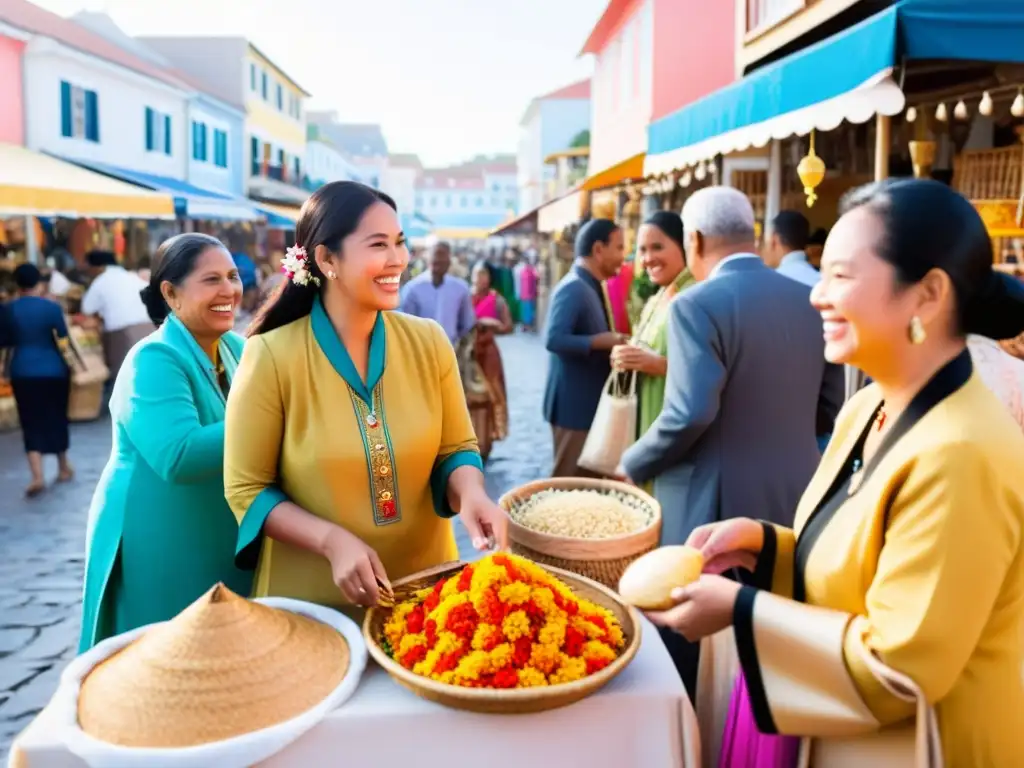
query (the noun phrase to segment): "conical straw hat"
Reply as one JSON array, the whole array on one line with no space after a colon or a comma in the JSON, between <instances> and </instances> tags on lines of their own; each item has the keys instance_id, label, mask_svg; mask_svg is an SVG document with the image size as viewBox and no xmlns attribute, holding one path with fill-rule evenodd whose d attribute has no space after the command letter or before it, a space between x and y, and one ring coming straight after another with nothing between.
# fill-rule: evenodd
<instances>
[{"instance_id":1,"label":"conical straw hat","mask_svg":"<svg viewBox=\"0 0 1024 768\"><path fill-rule=\"evenodd\" d=\"M219 584L172 620L151 630L97 666L84 678L78 700L78 722L85 733L110 744L129 747L186 747L224 740L284 722L319 704L339 685L349 666L349 647L341 634L329 626L303 616L245 600Z\"/></svg>"}]
</instances>

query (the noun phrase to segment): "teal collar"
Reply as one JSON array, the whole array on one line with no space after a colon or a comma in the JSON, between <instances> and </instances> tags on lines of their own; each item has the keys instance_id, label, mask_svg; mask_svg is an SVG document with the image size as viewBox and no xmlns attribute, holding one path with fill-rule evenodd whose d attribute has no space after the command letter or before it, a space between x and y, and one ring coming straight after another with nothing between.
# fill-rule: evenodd
<instances>
[{"instance_id":1,"label":"teal collar","mask_svg":"<svg viewBox=\"0 0 1024 768\"><path fill-rule=\"evenodd\" d=\"M335 370L346 382L357 395L373 409L372 392L384 374L386 351L386 337L382 312L378 312L370 339L367 382L363 382L355 367L349 354L334 329L319 296L315 299L311 314L311 324L314 337L322 351Z\"/></svg>"},{"instance_id":2,"label":"teal collar","mask_svg":"<svg viewBox=\"0 0 1024 768\"><path fill-rule=\"evenodd\" d=\"M213 364L206 352L202 349L191 332L173 313L169 313L165 321L166 331L175 334L178 338L189 350L195 362L204 373L204 377L211 385L221 400L226 401L218 381L216 372ZM238 355L227 340L230 333L221 337L218 342L218 359L224 366L229 383L233 380L238 361Z\"/></svg>"}]
</instances>

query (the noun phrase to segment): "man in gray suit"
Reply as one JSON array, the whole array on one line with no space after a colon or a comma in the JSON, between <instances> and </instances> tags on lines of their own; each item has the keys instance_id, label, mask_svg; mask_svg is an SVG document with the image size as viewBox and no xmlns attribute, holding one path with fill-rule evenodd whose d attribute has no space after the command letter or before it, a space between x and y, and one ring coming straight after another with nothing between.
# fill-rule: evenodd
<instances>
[{"instance_id":1,"label":"man in gray suit","mask_svg":"<svg viewBox=\"0 0 1024 768\"><path fill-rule=\"evenodd\" d=\"M844 397L843 369L826 364L821 319L810 303L810 288L770 270L755 253L754 215L749 200L738 190L719 185L696 192L683 208L687 265L700 284L679 295L671 305L668 329L668 367L664 407L658 418L623 458L623 469L632 482L655 481L655 493L663 510L662 544L683 544L696 527L713 521L748 516L792 526L796 506L820 459L816 435L823 424L831 429ZM696 680L696 648L673 648L686 642L672 632L665 639L691 693Z\"/></svg>"}]
</instances>

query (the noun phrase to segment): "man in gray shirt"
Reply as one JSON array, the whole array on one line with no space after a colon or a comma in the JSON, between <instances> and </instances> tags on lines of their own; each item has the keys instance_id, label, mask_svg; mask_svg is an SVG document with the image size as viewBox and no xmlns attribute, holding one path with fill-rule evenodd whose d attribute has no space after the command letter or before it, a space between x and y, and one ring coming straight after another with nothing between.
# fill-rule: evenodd
<instances>
[{"instance_id":1,"label":"man in gray shirt","mask_svg":"<svg viewBox=\"0 0 1024 768\"><path fill-rule=\"evenodd\" d=\"M432 248L427 259L427 270L408 282L402 289L400 310L408 314L437 321L442 327L454 346L474 328L476 321L468 283L447 274L451 265L451 249L447 242L438 242Z\"/></svg>"}]
</instances>

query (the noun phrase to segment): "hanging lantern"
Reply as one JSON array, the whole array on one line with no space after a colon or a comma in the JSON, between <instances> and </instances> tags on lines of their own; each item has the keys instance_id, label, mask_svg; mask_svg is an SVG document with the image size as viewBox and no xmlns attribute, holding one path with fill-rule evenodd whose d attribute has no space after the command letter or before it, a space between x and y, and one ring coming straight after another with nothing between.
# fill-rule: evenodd
<instances>
[{"instance_id":1,"label":"hanging lantern","mask_svg":"<svg viewBox=\"0 0 1024 768\"><path fill-rule=\"evenodd\" d=\"M962 121L968 120L969 114L965 102L960 99L955 106L953 114L955 119Z\"/></svg>"},{"instance_id":2,"label":"hanging lantern","mask_svg":"<svg viewBox=\"0 0 1024 768\"><path fill-rule=\"evenodd\" d=\"M912 106L907 109L905 118L907 123L914 123L917 118L917 111L916 107Z\"/></svg>"},{"instance_id":3,"label":"hanging lantern","mask_svg":"<svg viewBox=\"0 0 1024 768\"><path fill-rule=\"evenodd\" d=\"M1015 117L1024 117L1024 93L1020 89L1011 106L1011 114Z\"/></svg>"},{"instance_id":4,"label":"hanging lantern","mask_svg":"<svg viewBox=\"0 0 1024 768\"><path fill-rule=\"evenodd\" d=\"M948 122L948 111L946 106L944 102L938 104L935 114L935 119L939 122Z\"/></svg>"},{"instance_id":5,"label":"hanging lantern","mask_svg":"<svg viewBox=\"0 0 1024 768\"><path fill-rule=\"evenodd\" d=\"M814 203L818 198L814 191L825 178L825 162L814 153L814 130L811 129L811 145L804 157L796 168L796 175L800 177L800 183L804 185L804 193L807 197L807 208L814 208Z\"/></svg>"},{"instance_id":6,"label":"hanging lantern","mask_svg":"<svg viewBox=\"0 0 1024 768\"><path fill-rule=\"evenodd\" d=\"M982 115L987 117L992 115L993 109L993 101L988 91L985 91L979 104L979 113Z\"/></svg>"},{"instance_id":7,"label":"hanging lantern","mask_svg":"<svg viewBox=\"0 0 1024 768\"><path fill-rule=\"evenodd\" d=\"M706 170L705 165L703 161L700 161L697 165L694 171L694 178L698 181L703 181L706 176Z\"/></svg>"},{"instance_id":8,"label":"hanging lantern","mask_svg":"<svg viewBox=\"0 0 1024 768\"><path fill-rule=\"evenodd\" d=\"M681 187L686 188L691 184L692 180L692 172L688 167L683 173L680 179L679 183Z\"/></svg>"}]
</instances>

